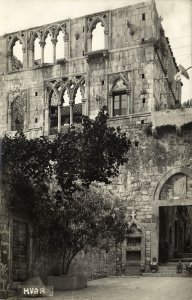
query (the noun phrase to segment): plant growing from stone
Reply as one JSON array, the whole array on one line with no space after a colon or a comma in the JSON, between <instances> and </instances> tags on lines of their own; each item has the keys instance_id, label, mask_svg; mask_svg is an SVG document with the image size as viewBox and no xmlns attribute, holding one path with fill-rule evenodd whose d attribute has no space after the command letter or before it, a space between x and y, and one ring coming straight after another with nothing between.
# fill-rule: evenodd
<instances>
[{"instance_id":1,"label":"plant growing from stone","mask_svg":"<svg viewBox=\"0 0 192 300\"><path fill-rule=\"evenodd\" d=\"M119 166L127 161L127 152L129 148L129 143L124 133L118 128L116 129L107 125L108 116L104 107L94 120L84 117L81 131L72 127L65 133L58 135L53 139L42 137L28 140L22 132L18 133L12 138L5 136L2 141L3 151L3 169L5 174L7 189L11 206L19 208L31 214L34 221L34 232L37 239L43 240L44 250L48 248L60 253L63 260L63 275L67 274L73 258L87 245L96 246L102 239L113 238L117 241L121 241L127 229L127 225L124 214L109 197L98 191L98 188L92 186L92 183L104 182L106 184L110 183L112 178L119 175Z\"/></svg>"}]
</instances>

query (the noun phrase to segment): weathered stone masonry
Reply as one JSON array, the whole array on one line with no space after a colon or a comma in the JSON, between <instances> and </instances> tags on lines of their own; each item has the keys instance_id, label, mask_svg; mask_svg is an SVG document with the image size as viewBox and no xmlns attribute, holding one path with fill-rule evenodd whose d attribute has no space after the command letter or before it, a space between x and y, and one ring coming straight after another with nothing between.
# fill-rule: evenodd
<instances>
[{"instance_id":1,"label":"weathered stone masonry","mask_svg":"<svg viewBox=\"0 0 192 300\"><path fill-rule=\"evenodd\" d=\"M177 66L168 40L165 36L156 8L154 1L149 1L113 10L101 12L74 19L69 19L4 35L0 39L0 132L2 136L6 132L13 135L17 129L23 129L26 135L31 138L43 135L48 135L60 132L67 126L79 123L82 114L94 117L103 105L107 105L110 117L109 124L115 126L121 126L126 132L132 144L129 154L129 163L121 168L121 175L113 180L112 184L103 188L108 190L116 196L127 211L127 216L133 231L133 236L126 238L125 243L116 250L112 246L109 253L91 254L82 253L76 264L79 270L82 261L82 269L93 277L98 275L130 273L134 270L140 270L141 265L146 266L153 255L158 257L159 233L159 205L168 205L169 199L159 200L161 191L168 178L177 174L183 174L191 179L191 174L189 162L191 141L184 124L191 122L191 111L183 112L175 108L179 107L181 99L181 84L174 81L173 77L177 71ZM92 37L98 22L104 27L104 49L92 51ZM6 225L2 225L11 242L11 225L16 217L10 212L5 212L4 197L1 196L1 213L4 217ZM52 46L52 63L44 63L44 53L47 35L51 36ZM63 33L64 52L63 59L56 60L57 39L59 32ZM27 273L31 275L43 274L44 279L49 271L41 261ZM23 63L18 63L13 55L13 47L18 40L22 44L23 56ZM36 38L40 39L41 55L40 61L36 61L34 57L34 46ZM12 281L12 248L10 243L8 256L9 276ZM162 131L157 129L164 125L176 126L176 133L167 131L162 136ZM181 204L181 199L175 201L175 205ZM78 91L81 96L81 101L77 100ZM184 204L189 204L191 200L186 200ZM32 251L32 242L29 243Z\"/></svg>"}]
</instances>

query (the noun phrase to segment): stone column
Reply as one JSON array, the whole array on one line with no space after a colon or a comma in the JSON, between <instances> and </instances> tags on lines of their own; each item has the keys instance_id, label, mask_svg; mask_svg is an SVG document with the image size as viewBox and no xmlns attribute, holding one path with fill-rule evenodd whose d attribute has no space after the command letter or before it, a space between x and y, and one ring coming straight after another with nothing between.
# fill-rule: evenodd
<instances>
[{"instance_id":1,"label":"stone column","mask_svg":"<svg viewBox=\"0 0 192 300\"><path fill-rule=\"evenodd\" d=\"M45 135L49 135L50 130L50 126L49 111L49 106L47 103L44 109L44 133Z\"/></svg>"},{"instance_id":2,"label":"stone column","mask_svg":"<svg viewBox=\"0 0 192 300\"><path fill-rule=\"evenodd\" d=\"M51 40L53 45L53 62L55 65L56 61L56 45L58 40L56 38L52 38Z\"/></svg>"},{"instance_id":3,"label":"stone column","mask_svg":"<svg viewBox=\"0 0 192 300\"><path fill-rule=\"evenodd\" d=\"M11 121L12 123L11 116L11 104L9 101L8 106L8 131L11 131Z\"/></svg>"},{"instance_id":4,"label":"stone column","mask_svg":"<svg viewBox=\"0 0 192 300\"><path fill-rule=\"evenodd\" d=\"M109 48L109 34L108 30L104 30L104 48L107 49Z\"/></svg>"},{"instance_id":5,"label":"stone column","mask_svg":"<svg viewBox=\"0 0 192 300\"><path fill-rule=\"evenodd\" d=\"M28 129L27 128L27 108L25 105L24 110L24 130Z\"/></svg>"},{"instance_id":6,"label":"stone column","mask_svg":"<svg viewBox=\"0 0 192 300\"><path fill-rule=\"evenodd\" d=\"M152 221L150 228L151 226L151 258L154 257L156 257L158 262L159 256L159 206L154 204L153 205L153 223Z\"/></svg>"},{"instance_id":7,"label":"stone column","mask_svg":"<svg viewBox=\"0 0 192 300\"><path fill-rule=\"evenodd\" d=\"M12 70L12 51L10 51L12 50L8 51L7 55L8 63L8 71L11 72Z\"/></svg>"},{"instance_id":8,"label":"stone column","mask_svg":"<svg viewBox=\"0 0 192 300\"><path fill-rule=\"evenodd\" d=\"M61 103L58 103L58 133L62 132L61 131Z\"/></svg>"},{"instance_id":9,"label":"stone column","mask_svg":"<svg viewBox=\"0 0 192 300\"><path fill-rule=\"evenodd\" d=\"M67 61L69 58L69 35L67 34L65 34L64 38L63 36L64 44L64 57Z\"/></svg>"},{"instance_id":10,"label":"stone column","mask_svg":"<svg viewBox=\"0 0 192 300\"><path fill-rule=\"evenodd\" d=\"M74 101L72 100L69 101L70 107L70 125L73 125L73 109Z\"/></svg>"},{"instance_id":11,"label":"stone column","mask_svg":"<svg viewBox=\"0 0 192 300\"><path fill-rule=\"evenodd\" d=\"M109 116L112 117L113 117L113 94L110 92L108 96L109 101L108 105L109 111Z\"/></svg>"},{"instance_id":12,"label":"stone column","mask_svg":"<svg viewBox=\"0 0 192 300\"><path fill-rule=\"evenodd\" d=\"M127 112L128 114L132 114L133 112L133 106L132 99L130 93L128 89L126 89L126 93L127 97L128 101L127 99L128 103L128 106L127 109L128 107Z\"/></svg>"},{"instance_id":13,"label":"stone column","mask_svg":"<svg viewBox=\"0 0 192 300\"><path fill-rule=\"evenodd\" d=\"M86 104L86 100L88 100L86 98L82 98L82 115L86 116L87 115L88 115Z\"/></svg>"},{"instance_id":14,"label":"stone column","mask_svg":"<svg viewBox=\"0 0 192 300\"><path fill-rule=\"evenodd\" d=\"M87 34L87 51L90 52L92 51L92 33L90 32L88 33Z\"/></svg>"},{"instance_id":15,"label":"stone column","mask_svg":"<svg viewBox=\"0 0 192 300\"><path fill-rule=\"evenodd\" d=\"M23 54L23 69L27 68L28 66L28 59L27 54L28 54L26 50L26 49L25 45L23 48L22 46Z\"/></svg>"},{"instance_id":16,"label":"stone column","mask_svg":"<svg viewBox=\"0 0 192 300\"><path fill-rule=\"evenodd\" d=\"M44 48L46 44L45 42L41 41L39 42L41 49L41 64L45 63L44 62Z\"/></svg>"},{"instance_id":17,"label":"stone column","mask_svg":"<svg viewBox=\"0 0 192 300\"><path fill-rule=\"evenodd\" d=\"M34 45L30 45L28 46L29 56L29 66L30 68L34 66Z\"/></svg>"}]
</instances>

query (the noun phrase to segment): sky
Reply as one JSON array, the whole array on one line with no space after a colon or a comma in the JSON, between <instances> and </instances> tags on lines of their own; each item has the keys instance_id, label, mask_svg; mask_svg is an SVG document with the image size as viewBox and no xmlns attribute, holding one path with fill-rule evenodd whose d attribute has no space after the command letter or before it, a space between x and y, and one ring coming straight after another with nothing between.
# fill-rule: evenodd
<instances>
[{"instance_id":1,"label":"sky","mask_svg":"<svg viewBox=\"0 0 192 300\"><path fill-rule=\"evenodd\" d=\"M143 1L140 0L62 0L0 0L0 9L1 13L0 24L0 35L50 23L70 18L79 17L88 14L129 5ZM177 63L182 65L186 68L192 66L192 0L156 0L157 9L159 14L163 19L162 24L166 35L170 41L171 47ZM182 102L192 98L192 68L188 71L190 78L189 80L182 78L183 85L182 98Z\"/></svg>"}]
</instances>

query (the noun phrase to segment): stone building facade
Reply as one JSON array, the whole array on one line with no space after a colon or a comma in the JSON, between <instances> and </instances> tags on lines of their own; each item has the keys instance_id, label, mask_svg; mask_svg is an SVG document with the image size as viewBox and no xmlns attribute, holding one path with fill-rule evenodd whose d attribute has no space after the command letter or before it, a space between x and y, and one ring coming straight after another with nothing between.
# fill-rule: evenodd
<instances>
[{"instance_id":1,"label":"stone building facade","mask_svg":"<svg viewBox=\"0 0 192 300\"><path fill-rule=\"evenodd\" d=\"M102 106L107 105L110 118L109 125L121 126L132 143L129 153L129 162L122 167L120 176L113 179L113 184L100 187L108 190L119 198L120 203L125 207L132 232L118 249L111 248L109 253L89 254L82 253L74 265L73 270L82 264L92 278L98 274L128 274L144 268L153 256L159 258L162 254L160 238L164 236L164 243L169 245L166 260L182 254L186 240L191 247L191 190L192 185L191 154L191 130L192 112L190 108L183 110L179 108L181 104L181 83L173 80L178 70L168 39L165 34L153 0L129 6L97 13L74 19L69 19L0 36L0 134L15 134L16 130L22 129L29 138L61 132L68 125L81 123L81 114L95 117ZM19 212L12 212L7 209L5 190L1 189L0 207L1 211L0 229L1 233L1 262L8 265L10 281L18 281L42 271L45 266L45 261L36 265L33 261L33 248L31 234L31 222ZM92 51L92 41L97 24L102 24L104 48ZM58 33L63 33L63 48L64 54L62 59L56 59ZM44 58L47 37L51 38L52 63L45 63ZM22 62L15 58L13 48L18 41L22 47ZM35 60L35 42L38 38L41 49L41 60ZM18 260L19 251L23 252L23 263ZM167 221L166 225L161 226L163 214ZM182 245L178 243L182 235L183 240Z\"/></svg>"}]
</instances>

